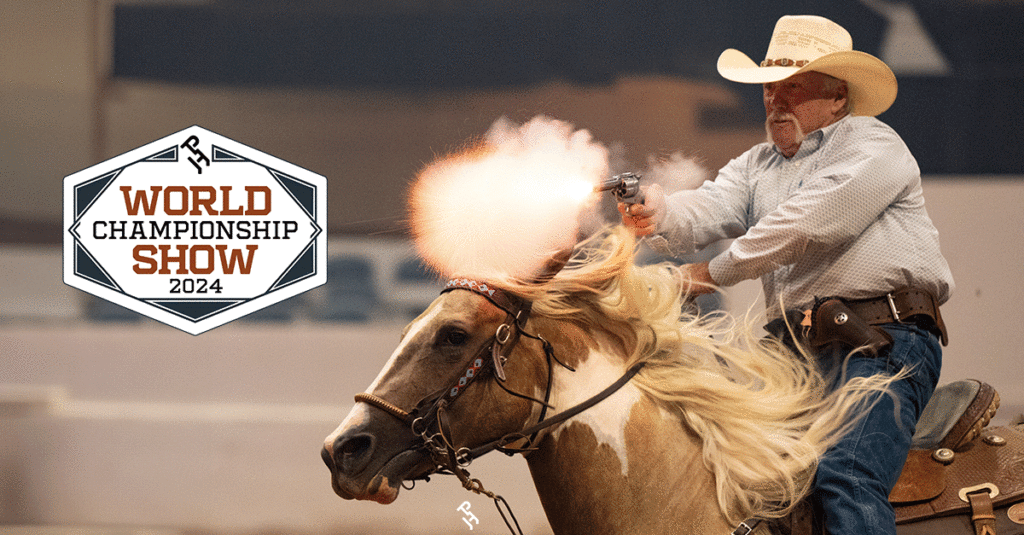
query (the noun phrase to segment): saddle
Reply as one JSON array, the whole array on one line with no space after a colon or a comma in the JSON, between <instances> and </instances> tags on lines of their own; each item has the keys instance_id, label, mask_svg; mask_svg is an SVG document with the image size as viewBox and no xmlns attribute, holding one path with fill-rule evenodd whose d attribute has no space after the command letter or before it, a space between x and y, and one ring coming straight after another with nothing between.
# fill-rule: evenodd
<instances>
[{"instance_id":1,"label":"saddle","mask_svg":"<svg viewBox=\"0 0 1024 535\"><path fill-rule=\"evenodd\" d=\"M968 379L939 387L923 412L913 438L911 454L890 497L896 511L898 530L901 535L966 532L981 535L1024 534L1024 425L984 428L995 414L999 404L999 396L992 386Z\"/></svg>"},{"instance_id":2,"label":"saddle","mask_svg":"<svg viewBox=\"0 0 1024 535\"><path fill-rule=\"evenodd\" d=\"M889 497L896 513L897 531L900 535L951 535L965 533L980 535L1024 535L1024 424L1003 427L985 428L995 414L999 404L999 396L991 386L977 380L963 380L938 387L918 422L912 442L912 448L899 479ZM808 535L815 533L810 505L806 500L797 506L788 518L769 523L775 532L792 535Z\"/></svg>"}]
</instances>

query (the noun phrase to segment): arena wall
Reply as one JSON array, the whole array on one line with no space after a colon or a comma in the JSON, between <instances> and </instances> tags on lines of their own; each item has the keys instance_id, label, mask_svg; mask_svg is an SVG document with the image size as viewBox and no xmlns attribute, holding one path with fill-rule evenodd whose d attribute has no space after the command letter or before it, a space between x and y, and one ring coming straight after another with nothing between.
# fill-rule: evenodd
<instances>
[{"instance_id":1,"label":"arena wall","mask_svg":"<svg viewBox=\"0 0 1024 535\"><path fill-rule=\"evenodd\" d=\"M463 491L453 478L438 478L403 493L392 506L347 502L334 495L318 452L322 442L348 412L353 395L369 384L392 350L407 317L400 307L359 324L330 324L299 317L286 323L238 321L195 337L148 320L125 325L91 322L80 308L86 295L60 283L60 248L0 246L0 271L7 277L0 294L0 524L164 527L189 531L227 533L452 533L467 528L457 508L467 500L487 532L502 532L504 526L489 500ZM1024 262L1024 183L1020 179L929 177L925 184L928 210L940 231L942 247L956 277L957 291L943 310L952 338L944 356L943 382L973 376L995 385L1004 400L997 423L1024 412L1024 390L1020 386L1019 349L1024 343L1017 312L1024 295L1020 279ZM505 495L529 532L546 533L544 518L523 459L494 455L478 461L472 470L490 489ZM407 244L371 239L331 241L331 254L365 254L380 265L382 295L387 295L389 266L409 251ZM749 282L727 290L727 307L738 315L759 302L757 283Z\"/></svg>"}]
</instances>

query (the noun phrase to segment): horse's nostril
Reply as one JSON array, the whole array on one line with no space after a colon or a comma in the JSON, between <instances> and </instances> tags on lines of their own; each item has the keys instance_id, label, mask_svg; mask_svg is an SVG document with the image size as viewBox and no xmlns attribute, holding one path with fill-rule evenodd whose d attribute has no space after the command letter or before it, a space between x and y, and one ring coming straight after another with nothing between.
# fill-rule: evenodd
<instances>
[{"instance_id":1,"label":"horse's nostril","mask_svg":"<svg viewBox=\"0 0 1024 535\"><path fill-rule=\"evenodd\" d=\"M325 445L321 451L321 455L323 460L328 467L333 473L335 466L334 461L330 451Z\"/></svg>"},{"instance_id":2,"label":"horse's nostril","mask_svg":"<svg viewBox=\"0 0 1024 535\"><path fill-rule=\"evenodd\" d=\"M338 466L342 473L351 474L355 473L362 469L370 458L374 443L372 435L359 434L351 437L341 437L334 443L334 461Z\"/></svg>"}]
</instances>

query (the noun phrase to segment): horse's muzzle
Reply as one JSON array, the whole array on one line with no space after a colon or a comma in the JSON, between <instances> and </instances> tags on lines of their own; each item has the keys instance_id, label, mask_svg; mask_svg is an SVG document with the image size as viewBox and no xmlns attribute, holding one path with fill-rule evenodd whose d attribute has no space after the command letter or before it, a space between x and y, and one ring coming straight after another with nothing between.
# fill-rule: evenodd
<instances>
[{"instance_id":1,"label":"horse's muzzle","mask_svg":"<svg viewBox=\"0 0 1024 535\"><path fill-rule=\"evenodd\" d=\"M431 466L428 455L411 444L397 445L395 440L380 440L373 433L358 429L350 429L325 443L320 455L331 472L332 487L337 495L345 499L370 500L388 504L396 499L403 480L418 472L424 471L424 464Z\"/></svg>"},{"instance_id":2,"label":"horse's muzzle","mask_svg":"<svg viewBox=\"0 0 1024 535\"><path fill-rule=\"evenodd\" d=\"M330 444L325 444L321 455L333 474L342 474L350 476L360 473L369 462L374 449L375 438L367 433L359 433L349 436L341 435Z\"/></svg>"},{"instance_id":3,"label":"horse's muzzle","mask_svg":"<svg viewBox=\"0 0 1024 535\"><path fill-rule=\"evenodd\" d=\"M339 436L332 442L325 443L320 455L331 472L332 486L335 492L344 499L373 499L380 491L380 481L373 485L375 477L359 477L369 465L374 450L375 440L373 436L366 433L346 433ZM371 486L378 487L373 489L368 488Z\"/></svg>"}]
</instances>

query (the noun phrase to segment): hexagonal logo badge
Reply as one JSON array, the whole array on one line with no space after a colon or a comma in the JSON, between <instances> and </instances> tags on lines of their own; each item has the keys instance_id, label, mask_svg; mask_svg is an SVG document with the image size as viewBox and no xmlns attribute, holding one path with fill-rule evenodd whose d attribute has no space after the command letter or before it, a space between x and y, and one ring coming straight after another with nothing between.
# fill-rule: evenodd
<instances>
[{"instance_id":1,"label":"hexagonal logo badge","mask_svg":"<svg viewBox=\"0 0 1024 535\"><path fill-rule=\"evenodd\" d=\"M326 178L197 126L193 126L64 178L64 280L67 284L187 332L196 335L327 282Z\"/></svg>"}]
</instances>

